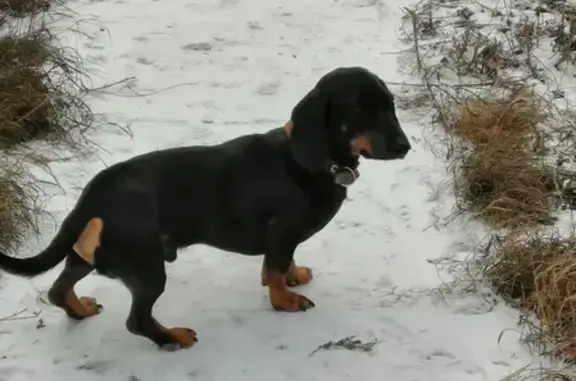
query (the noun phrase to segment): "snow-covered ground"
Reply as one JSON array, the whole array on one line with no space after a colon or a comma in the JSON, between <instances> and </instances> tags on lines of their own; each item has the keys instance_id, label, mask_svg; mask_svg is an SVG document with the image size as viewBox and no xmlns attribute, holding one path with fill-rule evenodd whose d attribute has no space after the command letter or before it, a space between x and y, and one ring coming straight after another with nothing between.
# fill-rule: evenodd
<instances>
[{"instance_id":1,"label":"snow-covered ground","mask_svg":"<svg viewBox=\"0 0 576 381\"><path fill-rule=\"evenodd\" d=\"M122 285L94 274L84 279L77 287L78 294L95 296L104 306L103 314L79 323L70 322L60 310L43 302L42 297L61 267L30 281L3 274L0 285L0 315L10 317L0 320L0 380L121 380L203 380L230 381L291 380L496 381L528 364L537 363L520 343L516 325L517 313L501 304L493 305L474 295L440 304L430 293L443 282L429 260L473 250L464 228L431 226L439 218L447 216L453 203L450 194L436 189L446 176L444 162L430 151L415 113L399 111L399 117L415 148L402 162L362 162L360 181L350 189L348 201L330 225L298 249L297 262L314 268L315 280L300 290L317 304L306 313L287 314L272 311L264 288L259 285L261 258L248 258L200 246L181 251L177 262L167 265L170 283L156 306L156 315L164 324L191 326L198 332L200 341L194 348L171 353L161 352L148 341L126 332L125 322L131 297ZM189 144L212 144L245 133L268 130L284 123L294 105L323 74L338 66L361 65L379 74L386 82L416 81L398 74L397 51L406 48L396 41L403 6L411 5L406 0L109 0L83 0L69 5L81 15L94 18L106 28L92 27L77 45L98 72L93 78L96 86L134 76L130 84L93 97L90 106L113 122L130 125L134 138L103 131L93 138L108 151L101 158L107 165L146 151ZM59 163L52 166L67 194L55 194L48 208L59 222L70 211L84 184L104 165L103 161ZM321 344L353 335L364 341L379 340L371 352L341 350L312 352ZM28 243L22 255L33 255L51 239L56 227L48 218L41 240Z\"/></svg>"}]
</instances>

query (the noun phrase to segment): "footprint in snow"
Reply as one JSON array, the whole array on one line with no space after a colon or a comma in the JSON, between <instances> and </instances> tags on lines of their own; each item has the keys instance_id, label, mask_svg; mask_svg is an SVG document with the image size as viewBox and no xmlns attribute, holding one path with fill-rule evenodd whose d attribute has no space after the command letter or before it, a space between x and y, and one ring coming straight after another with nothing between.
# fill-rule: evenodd
<instances>
[{"instance_id":1,"label":"footprint in snow","mask_svg":"<svg viewBox=\"0 0 576 381\"><path fill-rule=\"evenodd\" d=\"M429 357L444 357L452 360L456 358L453 354L443 349L435 349L437 350L433 350L432 353L430 353Z\"/></svg>"},{"instance_id":2,"label":"footprint in snow","mask_svg":"<svg viewBox=\"0 0 576 381\"><path fill-rule=\"evenodd\" d=\"M238 4L239 0L221 0L220 2L220 6L224 7L231 6Z\"/></svg>"},{"instance_id":3,"label":"footprint in snow","mask_svg":"<svg viewBox=\"0 0 576 381\"><path fill-rule=\"evenodd\" d=\"M409 222L411 219L411 211L409 206L404 204L399 207L396 213L403 222Z\"/></svg>"},{"instance_id":4,"label":"footprint in snow","mask_svg":"<svg viewBox=\"0 0 576 381\"><path fill-rule=\"evenodd\" d=\"M356 0L352 2L352 5L355 7L366 7L377 6L381 4L382 2L382 0Z\"/></svg>"},{"instance_id":5,"label":"footprint in snow","mask_svg":"<svg viewBox=\"0 0 576 381\"><path fill-rule=\"evenodd\" d=\"M205 42L202 42L198 43L190 43L185 45L181 47L182 50L189 51L193 51L208 52L212 50L212 45L209 43Z\"/></svg>"},{"instance_id":6,"label":"footprint in snow","mask_svg":"<svg viewBox=\"0 0 576 381\"><path fill-rule=\"evenodd\" d=\"M249 29L254 30L263 30L264 28L257 22L247 22Z\"/></svg>"},{"instance_id":7,"label":"footprint in snow","mask_svg":"<svg viewBox=\"0 0 576 381\"><path fill-rule=\"evenodd\" d=\"M281 84L281 83L276 81L274 82L270 82L262 84L257 88L256 92L261 95L272 95L276 94Z\"/></svg>"},{"instance_id":8,"label":"footprint in snow","mask_svg":"<svg viewBox=\"0 0 576 381\"><path fill-rule=\"evenodd\" d=\"M153 64L153 62L143 57L138 57L140 58L137 58L136 62L143 65L149 66Z\"/></svg>"}]
</instances>

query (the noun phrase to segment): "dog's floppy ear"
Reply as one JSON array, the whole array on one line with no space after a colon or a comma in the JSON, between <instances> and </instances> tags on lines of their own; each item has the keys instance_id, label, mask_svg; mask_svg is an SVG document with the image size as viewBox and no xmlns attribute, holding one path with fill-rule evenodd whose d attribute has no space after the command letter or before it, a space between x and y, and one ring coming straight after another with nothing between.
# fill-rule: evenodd
<instances>
[{"instance_id":1,"label":"dog's floppy ear","mask_svg":"<svg viewBox=\"0 0 576 381\"><path fill-rule=\"evenodd\" d=\"M310 91L294 108L292 112L291 119L293 126L290 137L290 144L294 158L303 167L312 172L319 172L325 170L329 154L326 116L327 112L327 96L316 88Z\"/></svg>"}]
</instances>

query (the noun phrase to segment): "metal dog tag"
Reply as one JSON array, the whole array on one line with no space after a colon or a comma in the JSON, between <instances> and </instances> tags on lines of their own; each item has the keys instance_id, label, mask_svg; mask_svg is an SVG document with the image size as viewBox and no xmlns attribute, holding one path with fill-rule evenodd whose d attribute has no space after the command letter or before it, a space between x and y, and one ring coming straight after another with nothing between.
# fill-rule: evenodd
<instances>
[{"instance_id":1,"label":"metal dog tag","mask_svg":"<svg viewBox=\"0 0 576 381\"><path fill-rule=\"evenodd\" d=\"M353 184L357 180L359 176L359 172L348 167L337 167L334 172L334 182L342 186L347 187Z\"/></svg>"}]
</instances>

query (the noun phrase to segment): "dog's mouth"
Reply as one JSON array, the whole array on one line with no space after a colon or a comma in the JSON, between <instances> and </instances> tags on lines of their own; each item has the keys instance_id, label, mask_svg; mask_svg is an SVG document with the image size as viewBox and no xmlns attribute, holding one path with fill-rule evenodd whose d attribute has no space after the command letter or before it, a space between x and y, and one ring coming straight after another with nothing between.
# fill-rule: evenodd
<instances>
[{"instance_id":1,"label":"dog's mouth","mask_svg":"<svg viewBox=\"0 0 576 381\"><path fill-rule=\"evenodd\" d=\"M372 156L371 152L372 150L372 145L370 137L364 134L355 136L350 143L351 149L351 154L356 158L361 157L359 156L367 157L367 155Z\"/></svg>"},{"instance_id":2,"label":"dog's mouth","mask_svg":"<svg viewBox=\"0 0 576 381\"><path fill-rule=\"evenodd\" d=\"M351 154L354 158L358 158L361 154L363 157L362 149L358 147L352 142L351 145Z\"/></svg>"},{"instance_id":3,"label":"dog's mouth","mask_svg":"<svg viewBox=\"0 0 576 381\"><path fill-rule=\"evenodd\" d=\"M374 159L374 156L367 150L364 149L360 150L360 155L365 158L368 159Z\"/></svg>"},{"instance_id":4,"label":"dog's mouth","mask_svg":"<svg viewBox=\"0 0 576 381\"><path fill-rule=\"evenodd\" d=\"M379 139L376 133L372 132L368 132L356 136L352 139L351 144L351 151L353 156L357 158L361 156L367 159L373 159L378 156L380 156L375 154L381 151L381 147L377 145L381 145L383 139Z\"/></svg>"},{"instance_id":5,"label":"dog's mouth","mask_svg":"<svg viewBox=\"0 0 576 381\"><path fill-rule=\"evenodd\" d=\"M387 144L386 137L380 133L372 130L364 133L353 138L351 142L352 150L352 155L361 156L367 159L380 160L389 160L404 159L410 148L409 143L404 143L402 139L393 147L389 147L389 144Z\"/></svg>"},{"instance_id":6,"label":"dog's mouth","mask_svg":"<svg viewBox=\"0 0 576 381\"><path fill-rule=\"evenodd\" d=\"M373 156L371 152L367 149L363 147L359 147L354 144L351 144L351 153L354 158L357 159L361 156L368 159L373 159Z\"/></svg>"}]
</instances>

